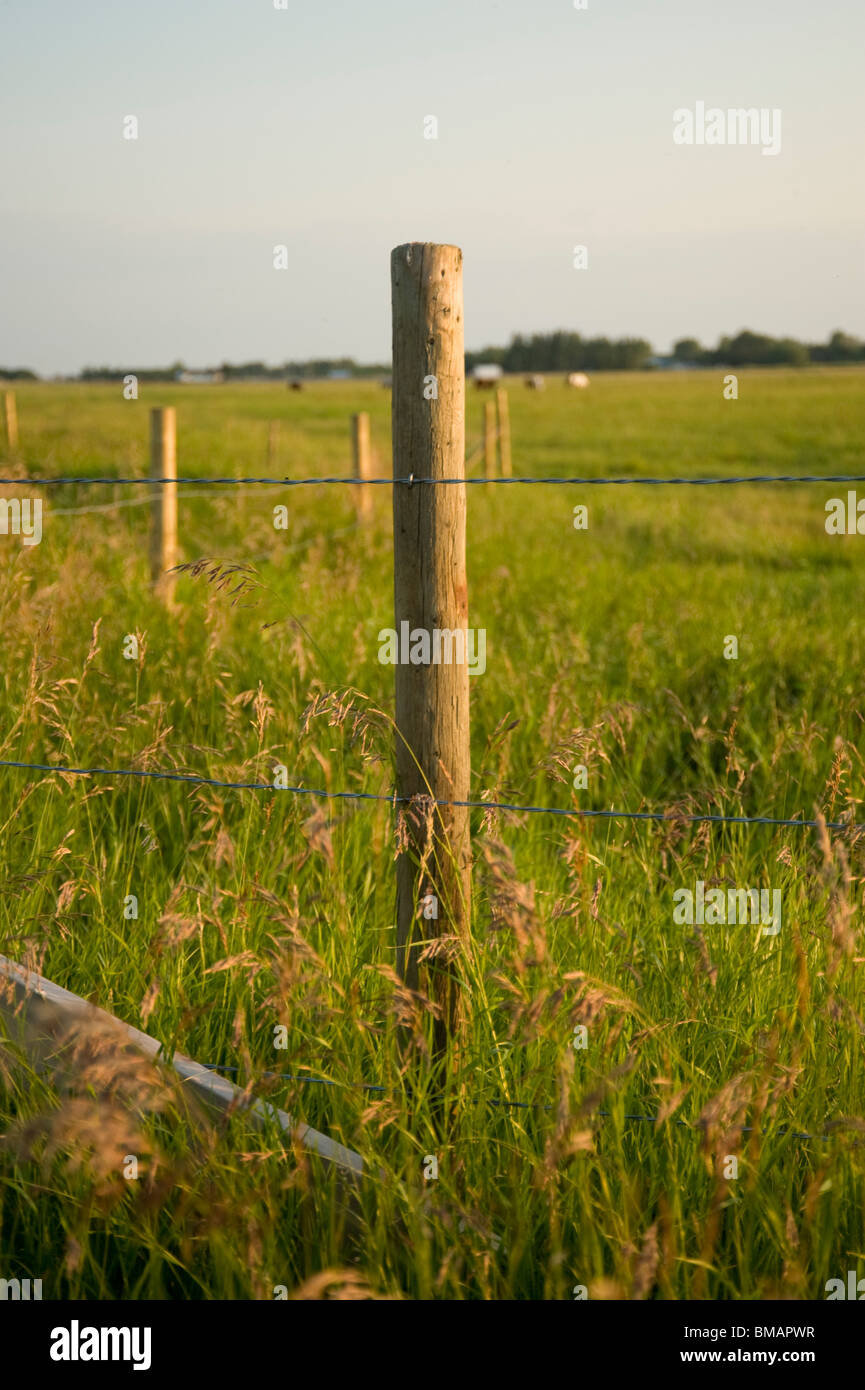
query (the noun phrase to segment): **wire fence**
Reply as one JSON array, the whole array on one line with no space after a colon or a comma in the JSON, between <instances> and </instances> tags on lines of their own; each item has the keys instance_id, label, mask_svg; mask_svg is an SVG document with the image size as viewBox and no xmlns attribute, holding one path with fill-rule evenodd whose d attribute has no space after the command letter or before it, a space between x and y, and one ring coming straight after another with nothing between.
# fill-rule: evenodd
<instances>
[{"instance_id":1,"label":"wire fence","mask_svg":"<svg viewBox=\"0 0 865 1390\"><path fill-rule=\"evenodd\" d=\"M336 476L294 478L269 476L212 478L185 476L169 479L149 477L87 476L0 478L0 485L44 487L67 485L124 485L163 486L166 482L199 487L220 486L229 490L216 495L229 495L234 487L247 485L292 486L346 484L350 486L439 485L455 484L600 485L708 485L864 482L865 474L763 474L707 477L586 476L415 478L412 473L408 478ZM828 822L815 819L685 812L673 806L653 811L548 807L499 802L437 799L437 806L614 820L761 825L813 829L819 826L838 831L865 831L865 824L849 820ZM357 791L340 791L256 782L238 782L162 770L153 771L125 768L80 768L63 765L0 760L0 767L82 776L108 776L170 781L235 790L280 791L335 800L365 800L398 804L408 798ZM148 503L150 498L117 500L87 508L58 509L54 515L77 515ZM356 529L357 524L327 534L336 535ZM476 450L466 461L471 462L480 450Z\"/></svg>"},{"instance_id":2,"label":"wire fence","mask_svg":"<svg viewBox=\"0 0 865 1390\"><path fill-rule=\"evenodd\" d=\"M257 1076L264 1078L278 1078L286 1081L347 1089L360 1089L370 1092L387 1094L387 1088L379 1084L363 1082L338 1082L328 1078L300 1075L270 1070L262 1070ZM845 1121L833 1121L833 1131L816 1134L792 1130L785 1126L779 1127L773 1132L779 1136L788 1136L797 1140L826 1141L843 1128ZM490 1098L487 1103L494 1107L505 1108L550 1111L555 1108L552 1104L538 1101L505 1100ZM658 1124L658 1116L626 1112L621 1119L627 1122L647 1122L654 1125ZM236 1075L240 1074L241 1068L210 1062L201 1063L206 1069ZM671 1121L677 1126L697 1131L704 1127L700 1123L676 1118ZM773 1133L772 1129L766 1127L757 1131L757 1126L742 1126L742 1134L758 1132L764 1135ZM603 1118L615 1118L615 1112L600 1109L593 1113Z\"/></svg>"},{"instance_id":3,"label":"wire fence","mask_svg":"<svg viewBox=\"0 0 865 1390\"><path fill-rule=\"evenodd\" d=\"M185 475L172 478L137 476L80 476L0 478L0 486L20 486L48 487L66 485L135 485L161 487L165 485L226 486L277 485L281 487L342 484L351 486L440 485L566 485L570 486L607 485L667 485L690 486L787 483L791 484L865 482L865 474L760 474L725 476L692 476L650 477L639 475L613 476L521 476L501 477L467 476L452 478L416 477L411 474L407 477L314 476L299 478L269 476L209 478Z\"/></svg>"},{"instance_id":4,"label":"wire fence","mask_svg":"<svg viewBox=\"0 0 865 1390\"><path fill-rule=\"evenodd\" d=\"M831 830L848 831L865 831L865 823L814 819L734 815L719 813L689 813L673 807L652 811L550 807L482 800L452 800L425 798L427 804L442 807L460 807L480 810L552 815L565 817L674 823L678 822L756 825L815 829L821 826ZM60 764L41 764L2 759L0 767L81 776L107 776L169 781L234 790L252 790L310 796L333 800L361 800L397 805L411 802L412 798L388 794L279 785L273 782L241 782L209 778L196 774L123 768L83 768Z\"/></svg>"},{"instance_id":5,"label":"wire fence","mask_svg":"<svg viewBox=\"0 0 865 1390\"><path fill-rule=\"evenodd\" d=\"M230 489L239 485L295 486L340 484L357 485L471 484L646 485L712 485L865 481L865 474L740 475L729 477L646 477L635 475L624 477L467 477L452 479L415 478L413 474L406 478L358 478L351 475L297 478L256 477L210 478L182 476L171 480L147 477L97 477L87 476L0 478L0 485L31 486L90 485L130 485L161 486L167 481L183 485L226 486ZM571 818L702 824L758 825L814 829L820 826L837 831L865 831L865 823L762 815L751 816L703 812L692 813L673 807L649 811L551 807L489 801L436 799L436 806L561 816ZM170 781L233 790L281 791L333 800L359 800L400 804L410 798L359 791L335 791L262 782L239 782L163 770L150 771L127 768L79 768L66 765L0 760L0 767L80 776L108 776ZM74 515L148 503L148 498L112 502L89 508L58 509L55 515ZM356 528L356 524L329 534L338 535Z\"/></svg>"},{"instance_id":6,"label":"wire fence","mask_svg":"<svg viewBox=\"0 0 865 1390\"><path fill-rule=\"evenodd\" d=\"M136 476L81 476L0 478L0 486L28 487L87 486L132 486L161 487L167 482L180 486L227 488L220 496L230 495L237 486L264 486L277 488L326 485L373 486L455 485L674 486L865 483L865 474L760 474L726 476L650 477L639 475L613 476L530 476L449 478L324 476L296 478L270 476L209 478L185 475L170 479ZM687 812L675 807L649 811L542 806L484 800L447 800L426 798L428 805L583 819L785 827L857 832L865 830L865 823L816 819ZM280 792L333 800L365 801L400 805L412 799L390 794L277 785L273 783L231 781L178 772L124 768L77 767L2 759L0 768L86 777L101 776L175 782L223 789ZM293 1082L330 1087L346 1086L386 1095L387 1088L376 1083L358 1082L343 1083L326 1078L263 1070L260 1076ZM114 501L90 507L51 510L53 515L81 515L149 504L149 497ZM551 1111L553 1105L536 1101L489 1099L491 1107ZM812 1134L781 1127L773 1132L800 1141L825 1142L833 1136L828 1133ZM657 1124L657 1116L627 1113L621 1117L625 1122ZM208 1070L238 1075L240 1068L214 1063L203 1063ZM674 1125L698 1131L701 1124L673 1118ZM483 451L483 444L465 459L467 469ZM612 1118L615 1112L598 1110L599 1117ZM756 1127L744 1126L741 1133L753 1133ZM197 497L199 492L177 494L181 497ZM834 1128L841 1129L844 1121L835 1121Z\"/></svg>"}]
</instances>

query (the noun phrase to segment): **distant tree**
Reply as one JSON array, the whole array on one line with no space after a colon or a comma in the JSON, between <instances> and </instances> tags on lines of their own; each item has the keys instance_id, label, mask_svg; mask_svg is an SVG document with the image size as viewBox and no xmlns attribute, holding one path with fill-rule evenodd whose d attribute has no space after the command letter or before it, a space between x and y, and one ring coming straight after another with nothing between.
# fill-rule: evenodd
<instances>
[{"instance_id":1,"label":"distant tree","mask_svg":"<svg viewBox=\"0 0 865 1390\"><path fill-rule=\"evenodd\" d=\"M790 338L778 340L777 350L779 355L777 360L785 364L796 366L807 366L810 361L810 354L806 345L797 340Z\"/></svg>"},{"instance_id":2,"label":"distant tree","mask_svg":"<svg viewBox=\"0 0 865 1390\"><path fill-rule=\"evenodd\" d=\"M506 370L510 372L522 372L528 369L530 365L530 352L528 344L520 333L512 337L510 345L505 352L503 364Z\"/></svg>"},{"instance_id":3,"label":"distant tree","mask_svg":"<svg viewBox=\"0 0 865 1390\"><path fill-rule=\"evenodd\" d=\"M628 338L620 340L615 344L617 361L616 366L618 370L641 370L646 366L652 354L652 345L646 340L638 338Z\"/></svg>"},{"instance_id":4,"label":"distant tree","mask_svg":"<svg viewBox=\"0 0 865 1390\"><path fill-rule=\"evenodd\" d=\"M828 355L827 360L834 361L848 361L861 359L865 353L865 344L860 340L839 330L835 330L831 335L828 342Z\"/></svg>"},{"instance_id":5,"label":"distant tree","mask_svg":"<svg viewBox=\"0 0 865 1390\"><path fill-rule=\"evenodd\" d=\"M674 344L673 356L677 361L690 364L696 364L700 362L705 352L697 339L691 337L679 340Z\"/></svg>"},{"instance_id":6,"label":"distant tree","mask_svg":"<svg viewBox=\"0 0 865 1390\"><path fill-rule=\"evenodd\" d=\"M588 341L588 359L587 364L590 370L601 371L614 369L615 365L614 346L608 338L602 337Z\"/></svg>"},{"instance_id":7,"label":"distant tree","mask_svg":"<svg viewBox=\"0 0 865 1390\"><path fill-rule=\"evenodd\" d=\"M728 359L731 365L760 364L767 362L770 349L771 339L748 330L743 330L729 340Z\"/></svg>"}]
</instances>

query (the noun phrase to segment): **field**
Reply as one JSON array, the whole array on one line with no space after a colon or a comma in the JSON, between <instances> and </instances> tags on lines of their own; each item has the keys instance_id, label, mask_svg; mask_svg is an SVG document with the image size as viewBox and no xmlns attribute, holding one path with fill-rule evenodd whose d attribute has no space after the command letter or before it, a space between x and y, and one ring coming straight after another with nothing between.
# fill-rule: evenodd
<instances>
[{"instance_id":1,"label":"field","mask_svg":"<svg viewBox=\"0 0 865 1390\"><path fill-rule=\"evenodd\" d=\"M186 1124L172 1083L131 1062L114 1069L98 1038L76 1040L76 1062L52 1082L0 1044L0 1271L44 1280L46 1298L273 1298L276 1288L310 1297L824 1299L827 1280L865 1274L865 954L861 910L865 842L857 832L761 825L656 823L475 810L473 942L461 966L467 1026L444 1077L427 1061L428 1010L394 976L394 808L374 802L0 767L0 951L230 1076L362 1154L369 1171L355 1190L312 1158L244 1122ZM468 489L469 623L487 631L487 671L472 680L472 796L516 805L864 821L865 706L861 536L827 536L824 506L846 483L712 487L477 486ZM78 510L145 497L146 488L105 485L48 489L41 545L0 535L0 759L83 768L170 770L225 781L266 781L284 763L292 786L386 794L393 788L393 669L378 662L378 631L393 624L390 487L376 487L372 522L359 526L350 486L179 488L181 558L255 566L243 593L184 572L169 610L149 590L147 505ZM596 376L588 391L510 389L515 474L567 476L862 472L865 371L740 371L738 401L723 400L720 373ZM117 386L18 385L21 469L32 475L146 475L149 406L177 405L179 473L214 477L349 474L351 412L369 410L379 475L390 472L390 394L376 384L329 382L291 393L278 386L152 387L128 403ZM674 891L709 886L781 890L782 930L674 922ZM478 444L483 393L468 392L468 451ZM279 421L275 458L267 462L268 422ZM573 529L575 505L588 505L588 529ZM273 528L276 504L288 505L288 529ZM122 1176L128 1155L140 1160L137 1181ZM139 658L124 657L128 634L138 634Z\"/></svg>"}]
</instances>

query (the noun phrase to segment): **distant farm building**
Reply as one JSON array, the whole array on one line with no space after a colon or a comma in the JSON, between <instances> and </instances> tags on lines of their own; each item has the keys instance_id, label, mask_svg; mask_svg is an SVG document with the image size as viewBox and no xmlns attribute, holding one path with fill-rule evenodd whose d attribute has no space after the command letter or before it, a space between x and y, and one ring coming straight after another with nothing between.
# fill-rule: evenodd
<instances>
[{"instance_id":1,"label":"distant farm building","mask_svg":"<svg viewBox=\"0 0 865 1390\"><path fill-rule=\"evenodd\" d=\"M210 371L180 370L175 373L175 379L181 384L217 384L224 382L224 374L220 371Z\"/></svg>"},{"instance_id":2,"label":"distant farm building","mask_svg":"<svg viewBox=\"0 0 865 1390\"><path fill-rule=\"evenodd\" d=\"M488 389L500 381L503 375L503 368L497 364L478 364L473 368L472 377L478 389Z\"/></svg>"},{"instance_id":3,"label":"distant farm building","mask_svg":"<svg viewBox=\"0 0 865 1390\"><path fill-rule=\"evenodd\" d=\"M673 371L690 370L694 368L695 364L688 362L682 361L672 356L651 356L647 362L647 366L657 370L669 370Z\"/></svg>"},{"instance_id":4,"label":"distant farm building","mask_svg":"<svg viewBox=\"0 0 865 1390\"><path fill-rule=\"evenodd\" d=\"M566 386L576 388L587 388L589 385L589 378L585 373L579 372L570 372L566 378Z\"/></svg>"}]
</instances>

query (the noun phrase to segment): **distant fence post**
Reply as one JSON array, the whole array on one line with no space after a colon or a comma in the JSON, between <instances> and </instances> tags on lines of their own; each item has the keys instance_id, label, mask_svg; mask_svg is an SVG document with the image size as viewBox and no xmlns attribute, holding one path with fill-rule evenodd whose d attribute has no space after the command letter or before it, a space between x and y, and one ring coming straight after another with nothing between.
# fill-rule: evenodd
<instances>
[{"instance_id":1,"label":"distant fence post","mask_svg":"<svg viewBox=\"0 0 865 1390\"><path fill-rule=\"evenodd\" d=\"M271 474L276 464L279 425L277 421L273 420L269 422L268 430L267 451L267 472Z\"/></svg>"},{"instance_id":2,"label":"distant fence post","mask_svg":"<svg viewBox=\"0 0 865 1390\"><path fill-rule=\"evenodd\" d=\"M506 389L502 387L497 390L496 396L501 472L502 477L512 477L511 443L508 395Z\"/></svg>"},{"instance_id":3,"label":"distant fence post","mask_svg":"<svg viewBox=\"0 0 865 1390\"><path fill-rule=\"evenodd\" d=\"M151 478L165 481L151 487L151 539L150 552L152 581L158 592L170 602L173 592L174 579L166 573L177 564L176 412L173 407L151 409Z\"/></svg>"},{"instance_id":4,"label":"distant fence post","mask_svg":"<svg viewBox=\"0 0 865 1390\"><path fill-rule=\"evenodd\" d=\"M495 479L496 451L496 431L495 408L493 400L486 400L484 404L484 466L485 478L489 481Z\"/></svg>"},{"instance_id":5,"label":"distant fence post","mask_svg":"<svg viewBox=\"0 0 865 1390\"><path fill-rule=\"evenodd\" d=\"M352 416L353 462L355 478L368 480L372 475L370 436L370 421L368 413L360 412ZM372 490L370 486L358 485L355 490L358 515L361 520L368 520L372 510Z\"/></svg>"},{"instance_id":6,"label":"distant fence post","mask_svg":"<svg viewBox=\"0 0 865 1390\"><path fill-rule=\"evenodd\" d=\"M469 675L467 662L466 495L465 484L410 483L411 477L443 480L465 476L465 403L462 253L456 246L412 242L395 248L391 256L393 332L393 509L396 652L396 784L398 797L467 802L470 788ZM469 809L464 806L432 806L422 800L400 805L410 847L397 857L397 970L409 987L417 989L422 970L427 993L440 1007L441 1017L436 1020L434 1046L440 1056L459 1023L459 944L467 939L470 930L471 858ZM419 968L418 955L433 937L457 937L456 950L447 942ZM410 661L416 641L425 664Z\"/></svg>"},{"instance_id":7,"label":"distant fence post","mask_svg":"<svg viewBox=\"0 0 865 1390\"><path fill-rule=\"evenodd\" d=\"M10 454L16 453L18 446L18 426L17 411L15 395L13 391L5 391L5 419L7 446Z\"/></svg>"}]
</instances>

